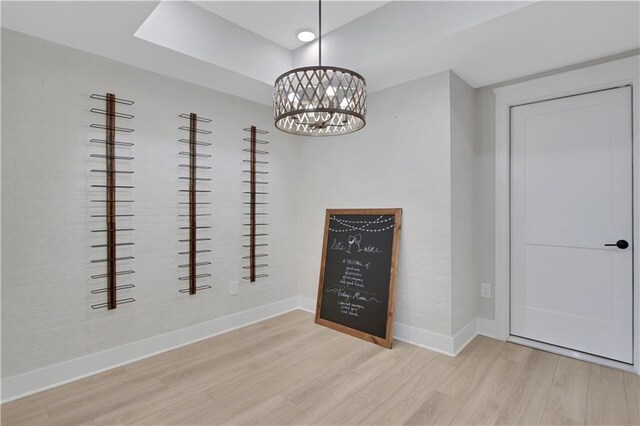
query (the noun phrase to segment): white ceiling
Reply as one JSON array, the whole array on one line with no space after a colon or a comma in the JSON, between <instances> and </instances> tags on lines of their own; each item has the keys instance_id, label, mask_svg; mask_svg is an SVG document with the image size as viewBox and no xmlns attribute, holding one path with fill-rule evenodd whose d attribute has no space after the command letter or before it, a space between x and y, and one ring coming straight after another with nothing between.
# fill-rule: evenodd
<instances>
[{"instance_id":1,"label":"white ceiling","mask_svg":"<svg viewBox=\"0 0 640 426\"><path fill-rule=\"evenodd\" d=\"M640 48L640 1L604 1L474 2L396 2L375 11L337 30L323 38L323 62L336 64L356 70L366 77L369 91L376 91L449 68L474 87L481 87ZM312 45L294 51L294 66L315 61L317 53ZM349 40L349 48L345 49L345 40ZM381 25L385 20L389 25Z\"/></svg>"},{"instance_id":2,"label":"white ceiling","mask_svg":"<svg viewBox=\"0 0 640 426\"><path fill-rule=\"evenodd\" d=\"M310 30L318 36L318 5L316 1L309 0L303 1L266 1L193 1L199 6L243 28L259 35L289 50L295 49L305 44L297 39L297 33L302 30ZM388 1L347 1L325 0L322 4L322 22L323 34L326 34L390 2Z\"/></svg>"},{"instance_id":3,"label":"white ceiling","mask_svg":"<svg viewBox=\"0 0 640 426\"><path fill-rule=\"evenodd\" d=\"M323 9L327 13L323 21L333 21L334 30L323 36L323 63L351 68L365 75L370 93L450 68L475 88L639 48L640 18L640 2L517 2L489 1L461 2L393 1L371 10L377 4L367 2L359 6L352 2L324 2ZM21 2L1 1L3 27L262 103L270 105L273 80L292 66L310 65L317 62L317 44L313 42L291 51L289 46L300 22L293 14L279 19L286 2L223 2L201 6L186 2L129 1L123 2L85 1L66 1ZM350 9L349 14L340 18L339 8ZM291 2L301 8L304 16L306 4ZM217 7L220 15L210 12Z\"/></svg>"},{"instance_id":4,"label":"white ceiling","mask_svg":"<svg viewBox=\"0 0 640 426\"><path fill-rule=\"evenodd\" d=\"M292 66L292 56L289 50L201 8L190 2L172 1L163 1L153 11L135 33L136 37L174 51L223 68L271 85L277 76Z\"/></svg>"}]
</instances>

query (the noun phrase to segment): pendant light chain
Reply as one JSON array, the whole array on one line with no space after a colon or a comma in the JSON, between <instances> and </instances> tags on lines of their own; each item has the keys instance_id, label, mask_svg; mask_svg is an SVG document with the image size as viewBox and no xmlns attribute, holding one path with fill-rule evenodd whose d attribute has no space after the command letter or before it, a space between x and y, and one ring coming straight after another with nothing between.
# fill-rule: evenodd
<instances>
[{"instance_id":1,"label":"pendant light chain","mask_svg":"<svg viewBox=\"0 0 640 426\"><path fill-rule=\"evenodd\" d=\"M318 39L318 45L319 53L318 58L319 66L322 66L321 55L321 49L322 29L322 17L321 0L318 1L319 11L319 25L318 30L319 34Z\"/></svg>"}]
</instances>

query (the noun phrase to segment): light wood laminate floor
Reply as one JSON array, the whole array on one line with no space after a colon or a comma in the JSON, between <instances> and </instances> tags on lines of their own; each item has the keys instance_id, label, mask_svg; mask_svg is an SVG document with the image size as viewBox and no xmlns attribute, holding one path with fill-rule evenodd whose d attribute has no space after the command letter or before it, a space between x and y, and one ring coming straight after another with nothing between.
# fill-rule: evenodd
<instances>
[{"instance_id":1,"label":"light wood laminate floor","mask_svg":"<svg viewBox=\"0 0 640 426\"><path fill-rule=\"evenodd\" d=\"M143 360L85 379L6 404L1 407L2 424L114 425L123 424L159 425L255 424L405 424L416 425L439 424L590 424L613 425L639 424L639 376L480 336L474 339L459 356L453 358L397 341L391 351L314 324L312 314L296 311L260 323Z\"/></svg>"}]
</instances>

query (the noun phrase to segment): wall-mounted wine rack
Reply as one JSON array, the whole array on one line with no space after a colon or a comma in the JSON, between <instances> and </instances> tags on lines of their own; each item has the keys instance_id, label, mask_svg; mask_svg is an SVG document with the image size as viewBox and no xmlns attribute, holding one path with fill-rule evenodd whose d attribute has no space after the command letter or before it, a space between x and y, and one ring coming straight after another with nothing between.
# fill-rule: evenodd
<instances>
[{"instance_id":1,"label":"wall-mounted wine rack","mask_svg":"<svg viewBox=\"0 0 640 426\"><path fill-rule=\"evenodd\" d=\"M189 120L189 126L179 126L180 130L188 132L188 138L181 138L178 142L188 144L189 151L180 151L178 155L188 157L188 164L180 164L180 167L188 169L188 176L179 176L180 181L188 180L188 189L180 189L181 193L188 195L188 201L180 201L180 204L188 206L188 212L179 216L188 218L188 225L179 228L183 231L188 231L188 238L178 240L182 243L188 243L188 250L179 252L180 255L188 256L188 261L178 266L188 270L188 275L179 277L179 281L188 281L188 288L178 290L182 293L195 294L200 290L210 289L212 285L198 285L197 280L211 277L212 273L202 272L197 269L213 264L209 261L198 260L198 256L207 253L211 253L211 249L204 249L197 246L202 242L211 241L210 237L199 235L198 232L210 230L211 226L197 224L197 217L211 216L211 213L202 213L196 208L200 205L208 205L212 202L199 200L198 194L211 193L210 189L204 189L197 182L203 183L211 181L210 177L198 175L197 170L211 170L212 166L199 164L198 159L206 159L211 158L211 154L200 153L197 148L210 146L211 142L197 140L198 135L211 135L211 130L198 129L198 123L211 123L211 119L200 117L194 113L183 114L178 117Z\"/></svg>"},{"instance_id":2,"label":"wall-mounted wine rack","mask_svg":"<svg viewBox=\"0 0 640 426\"><path fill-rule=\"evenodd\" d=\"M248 243L243 245L243 248L248 249L249 254L242 257L250 264L242 267L249 271L249 275L242 278L254 283L256 279L268 277L267 273L257 273L258 269L266 268L269 264L263 263L258 263L257 259L268 257L265 249L268 245L264 240L267 235L266 230L266 217L268 213L263 210L268 203L263 200L268 193L264 189L268 183L266 178L268 171L264 170L269 161L261 159L269 153L262 149L257 149L257 145L265 145L270 143L263 139L258 139L258 135L267 135L269 131L257 129L254 125L243 130L249 132L250 136L243 139L250 146L242 151L249 153L249 159L242 160L249 165L249 169L242 172L248 176L248 180L242 181L249 186L249 190L243 192L245 199L242 203L250 210L243 214L249 218L248 223L243 223L243 227L247 227L249 231L242 236L248 238Z\"/></svg>"},{"instance_id":3,"label":"wall-mounted wine rack","mask_svg":"<svg viewBox=\"0 0 640 426\"><path fill-rule=\"evenodd\" d=\"M105 130L105 139L90 139L90 142L104 146L104 154L93 153L90 157L105 160L105 169L92 169L91 172L106 176L104 184L92 184L91 188L105 188L105 199L92 199L91 203L105 206L104 214L92 214L91 217L105 219L105 228L92 230L92 232L107 235L105 244L90 245L94 249L105 249L106 257L91 260L92 264L106 264L106 273L97 274L90 277L94 280L106 280L106 286L91 291L92 295L106 293L107 297L107 302L90 305L94 309L106 308L110 310L115 308L119 305L134 302L132 297L117 299L117 291L134 288L135 284L126 284L118 285L116 277L133 274L134 270L119 270L117 262L132 260L133 256L117 256L118 247L131 246L135 243L129 241L121 242L117 239L118 233L129 233L133 228L118 228L118 217L133 217L130 211L121 212L121 206L131 205L134 200L122 199L118 196L118 189L133 189L132 185L121 184L115 177L131 175L133 171L120 169L117 164L133 160L133 156L117 155L116 148L127 148L134 145L130 142L116 140L118 134L127 134L135 131L130 128L116 126L116 119L132 119L134 115L116 111L116 105L132 106L134 101L117 98L114 94L109 93L105 95L99 94L92 94L90 98L105 103L105 108L91 108L90 112L105 116L105 124L91 124L90 128Z\"/></svg>"}]
</instances>

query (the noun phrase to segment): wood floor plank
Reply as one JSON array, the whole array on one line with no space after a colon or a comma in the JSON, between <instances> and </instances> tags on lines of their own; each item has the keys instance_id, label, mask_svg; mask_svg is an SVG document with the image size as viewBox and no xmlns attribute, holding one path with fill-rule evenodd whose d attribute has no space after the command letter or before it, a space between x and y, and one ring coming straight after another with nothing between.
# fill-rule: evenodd
<instances>
[{"instance_id":1,"label":"wood floor plank","mask_svg":"<svg viewBox=\"0 0 640 426\"><path fill-rule=\"evenodd\" d=\"M157 392L165 388L164 384L158 380L147 380L143 381L130 381L106 391L95 394L79 394L74 397L53 404L49 404L48 408L51 424L64 425L68 426L89 423L93 424L93 418L97 417L124 405L133 403Z\"/></svg>"},{"instance_id":2,"label":"wood floor plank","mask_svg":"<svg viewBox=\"0 0 640 426\"><path fill-rule=\"evenodd\" d=\"M197 393L205 391L214 384L223 382L249 371L257 365L266 362L269 357L277 357L283 345L292 346L298 343L294 340L304 338L294 330L289 330L284 332L273 335L269 338L256 340L250 347L240 349L227 353L224 357L210 359L201 363L191 365L186 369L181 369L166 375L160 375L158 378L169 387L176 389L189 390Z\"/></svg>"},{"instance_id":3,"label":"wood floor plank","mask_svg":"<svg viewBox=\"0 0 640 426\"><path fill-rule=\"evenodd\" d=\"M370 345L365 342L340 334L339 344L319 348L313 356L291 361L289 365L283 370L273 369L266 365L264 369L272 374L267 374L263 371L258 373L263 379L257 382L241 383L235 380L212 387L207 392L215 401L215 409L210 418L213 423L225 423L231 418L259 403L277 394L284 393L288 390L302 384L316 381L323 376L328 368L341 368L346 365L351 365L354 360L361 358L363 351L372 351Z\"/></svg>"},{"instance_id":4,"label":"wood floor plank","mask_svg":"<svg viewBox=\"0 0 640 426\"><path fill-rule=\"evenodd\" d=\"M544 411L543 416L541 420L540 425L551 426L571 426L584 425L584 422L578 422L572 419L564 417L560 414L549 411Z\"/></svg>"},{"instance_id":5,"label":"wood floor plank","mask_svg":"<svg viewBox=\"0 0 640 426\"><path fill-rule=\"evenodd\" d=\"M584 424L586 411L589 370L589 364L585 362L572 359L560 356L552 384L546 401L545 413L549 413L542 418L552 418L567 419L579 424Z\"/></svg>"},{"instance_id":6,"label":"wood floor plank","mask_svg":"<svg viewBox=\"0 0 640 426\"><path fill-rule=\"evenodd\" d=\"M186 391L178 391L171 389L165 387L143 397L136 401L132 401L117 407L114 407L102 414L97 414L93 420L96 426L107 426L131 424L141 420L150 414L164 409L168 406L174 406L178 407L182 406L195 396L193 393Z\"/></svg>"},{"instance_id":7,"label":"wood floor plank","mask_svg":"<svg viewBox=\"0 0 640 426\"><path fill-rule=\"evenodd\" d=\"M46 405L66 400L79 394L99 394L105 390L121 384L130 379L126 371L122 366L114 369L104 372L58 387L41 392L20 400L30 403L39 403L46 406Z\"/></svg>"},{"instance_id":8,"label":"wood floor plank","mask_svg":"<svg viewBox=\"0 0 640 426\"><path fill-rule=\"evenodd\" d=\"M35 402L27 403L21 400L4 404L3 403L0 415L0 423L5 426L31 425L46 424L50 422L50 419L46 405Z\"/></svg>"},{"instance_id":9,"label":"wood floor plank","mask_svg":"<svg viewBox=\"0 0 640 426\"><path fill-rule=\"evenodd\" d=\"M348 372L358 370L362 371L368 366L368 362L385 351L385 349L380 347L365 345L359 351L354 353L355 356L346 357L332 365L332 368L322 371L315 377L313 381L298 384L283 392L283 396L288 399L297 404L307 400L326 388L334 385L336 380L339 380L341 376Z\"/></svg>"},{"instance_id":10,"label":"wood floor plank","mask_svg":"<svg viewBox=\"0 0 640 426\"><path fill-rule=\"evenodd\" d=\"M474 424L494 424L497 420L500 412L506 403L507 398L510 396L517 384L521 373L525 365L521 361L525 359L519 356L516 362L509 352L506 356L500 355L491 366L489 370L472 392L461 409L457 414L452 423L461 425Z\"/></svg>"},{"instance_id":11,"label":"wood floor plank","mask_svg":"<svg viewBox=\"0 0 640 426\"><path fill-rule=\"evenodd\" d=\"M218 336L0 406L3 425L186 425L242 424L293 425L314 423L320 425L391 424L427 425L436 424L585 424L638 424L638 376L609 369L480 336L474 339L457 357L453 358L400 342L389 350L315 324L310 313L292 312Z\"/></svg>"},{"instance_id":12,"label":"wood floor plank","mask_svg":"<svg viewBox=\"0 0 640 426\"><path fill-rule=\"evenodd\" d=\"M404 346L396 345L396 349L393 352L396 358L389 360L390 366L383 374L375 378L372 383L367 384L365 391L372 398L378 402L384 402L389 396L393 394L405 383L414 376L415 372L426 366L438 355L436 352L426 350L405 344Z\"/></svg>"},{"instance_id":13,"label":"wood floor plank","mask_svg":"<svg viewBox=\"0 0 640 426\"><path fill-rule=\"evenodd\" d=\"M548 394L552 384L560 356L540 351L532 351L529 356L515 387L509 396L497 419L497 424L504 425L532 425L539 424L543 416Z\"/></svg>"},{"instance_id":14,"label":"wood floor plank","mask_svg":"<svg viewBox=\"0 0 640 426\"><path fill-rule=\"evenodd\" d=\"M446 425L450 424L463 405L463 401L437 391L436 391L422 404L404 424L407 425L423 426L434 425Z\"/></svg>"},{"instance_id":15,"label":"wood floor plank","mask_svg":"<svg viewBox=\"0 0 640 426\"><path fill-rule=\"evenodd\" d=\"M368 351L361 357L352 361L352 365L344 369L337 369L337 374L325 371L324 377L315 379L309 386L296 387L283 393L283 396L294 403L298 409L298 413L289 417L280 418L289 424L311 424L331 410L350 394L360 388L366 383L382 373L388 367L383 358L390 352L386 349L378 348L383 350Z\"/></svg>"},{"instance_id":16,"label":"wood floor plank","mask_svg":"<svg viewBox=\"0 0 640 426\"><path fill-rule=\"evenodd\" d=\"M234 417L225 422L231 425L259 425L284 424L283 416L285 419L295 410L296 404L281 396L276 394Z\"/></svg>"},{"instance_id":17,"label":"wood floor plank","mask_svg":"<svg viewBox=\"0 0 640 426\"><path fill-rule=\"evenodd\" d=\"M424 403L448 377L456 368L435 359L415 371L415 374L399 388L396 392L392 394L383 402L378 405L374 411L363 420L360 424L392 425L402 424L408 420Z\"/></svg>"},{"instance_id":18,"label":"wood floor plank","mask_svg":"<svg viewBox=\"0 0 640 426\"><path fill-rule=\"evenodd\" d=\"M127 372L131 378L141 379L146 377L153 378L169 376L173 373L186 372L185 366L190 366L193 370L204 369L207 365L220 363L224 361L237 359L239 353L250 352L257 347L263 347L272 339L280 339L284 334L299 335L298 331L305 323L304 317L294 316L285 313L281 327L277 328L273 325L265 326L260 323L249 326L250 330L241 329L195 343L187 348L180 348L143 360L124 366Z\"/></svg>"},{"instance_id":19,"label":"wood floor plank","mask_svg":"<svg viewBox=\"0 0 640 426\"><path fill-rule=\"evenodd\" d=\"M309 341L302 341L295 350L291 350L269 364L264 364L253 370L245 372L227 382L223 382L210 386L206 391L217 400L224 400L234 398L238 395L251 393L269 383L275 383L287 376L291 376L300 369L300 374L310 374L333 361L358 348L351 341L345 342L340 335L336 335L321 339L312 333L308 333ZM300 380L304 377L300 375L296 378ZM229 384L234 384L231 390Z\"/></svg>"},{"instance_id":20,"label":"wood floor plank","mask_svg":"<svg viewBox=\"0 0 640 426\"><path fill-rule=\"evenodd\" d=\"M135 421L139 418L139 414L164 408L173 403L180 403L198 392L191 388L180 388L164 390L139 401L119 408L96 418L95 421L97 425L124 424ZM197 347L196 352L203 354L199 359L216 359L222 363L223 357L231 362L238 357L241 351L246 351L249 346L243 345L243 341L255 342L250 334L238 333L244 337L242 340L230 339L225 340L232 351L226 349ZM164 359L160 362L154 362L151 371L155 370L156 376L162 371L174 373L190 368L194 358L185 353L182 357L180 353L176 353L171 359ZM306 328L304 334L301 329L300 340L294 340L303 344L307 341L314 338L316 334L308 333ZM133 377L140 377L138 365L131 369ZM253 328L255 333L265 334L266 327ZM177 352L187 352L189 348L180 348ZM144 374L148 375L150 370L141 366L144 370ZM296 323L290 318L286 318L289 324ZM204 387L208 387L212 383L207 383ZM296 328L301 328L298 323Z\"/></svg>"},{"instance_id":21,"label":"wood floor plank","mask_svg":"<svg viewBox=\"0 0 640 426\"><path fill-rule=\"evenodd\" d=\"M364 418L377 408L377 402L365 393L355 393L346 399L332 410L324 414L312 423L316 425L356 425L362 422ZM289 417L295 419L301 417L300 413Z\"/></svg>"},{"instance_id":22,"label":"wood floor plank","mask_svg":"<svg viewBox=\"0 0 640 426\"><path fill-rule=\"evenodd\" d=\"M591 425L629 425L630 421L627 407L627 403L624 379L621 371L592 364L589 367L588 401L587 405L586 420L586 424Z\"/></svg>"},{"instance_id":23,"label":"wood floor plank","mask_svg":"<svg viewBox=\"0 0 640 426\"><path fill-rule=\"evenodd\" d=\"M259 422L254 424L266 425L283 426L299 426L299 423L294 423L292 419L294 419L302 415L301 409L298 406L294 405L286 410L275 410L272 412L265 415L263 419ZM229 422L224 424L230 424Z\"/></svg>"},{"instance_id":24,"label":"wood floor plank","mask_svg":"<svg viewBox=\"0 0 640 426\"><path fill-rule=\"evenodd\" d=\"M332 346L340 341L341 336L336 335L320 338L321 334L321 326L306 332L299 337L292 346L286 347L282 347L275 353L280 355L273 357L272 361L268 363L263 363L256 368L244 372L240 375L236 376L231 379L236 385L233 392L243 393L242 392L248 393L262 382L272 377L276 374L283 374L301 359L305 360L322 358L327 350L326 344ZM227 381L210 385L206 390L211 396L223 394L228 387ZM342 351L331 351L335 355L342 354Z\"/></svg>"},{"instance_id":25,"label":"wood floor plank","mask_svg":"<svg viewBox=\"0 0 640 426\"><path fill-rule=\"evenodd\" d=\"M323 390L304 404L298 404L299 407L306 411L305 415L296 418L304 424L311 424L315 422L327 424L319 420L331 413L340 414L342 403L352 395L367 395L370 399L369 407L364 412L369 412L377 406L378 401L382 402L411 378L420 365L426 365L435 356L435 352L423 351L408 345L397 345L393 351L386 350L372 359L368 364L362 365L357 369L342 376L329 388ZM349 422L355 422L354 415L349 415ZM343 423L339 416L336 423ZM401 363L402 358L408 360ZM313 411L313 415L308 414Z\"/></svg>"},{"instance_id":26,"label":"wood floor plank","mask_svg":"<svg viewBox=\"0 0 640 426\"><path fill-rule=\"evenodd\" d=\"M285 371L279 371L276 376L252 389L248 389L243 392L233 391L233 384L228 385L229 391L226 395L219 392L212 393L210 389L208 393L212 395L213 403L198 415L201 419L206 419L213 424L228 424L232 418L277 395L281 396L293 388L299 387L305 384L317 382L326 375L326 370L319 370L314 367L313 358L307 358L304 363L300 363ZM379 352L379 348L358 340L356 349L347 352L344 356L337 358L325 365L325 368L333 367L340 371L342 367L352 368L364 359L370 357ZM284 423L293 423L292 416L300 410L291 410L282 414L280 421Z\"/></svg>"},{"instance_id":27,"label":"wood floor plank","mask_svg":"<svg viewBox=\"0 0 640 426\"><path fill-rule=\"evenodd\" d=\"M627 398L627 403L630 420L630 425L640 425L640 376L632 373L623 373L625 384L625 390Z\"/></svg>"},{"instance_id":28,"label":"wood floor plank","mask_svg":"<svg viewBox=\"0 0 640 426\"><path fill-rule=\"evenodd\" d=\"M438 390L441 392L460 400L465 401L473 393L475 388L487 373L498 356L506 346L506 342L502 342L483 336L477 336L478 344L471 350L459 355L463 360L452 375L446 380Z\"/></svg>"},{"instance_id":29,"label":"wood floor plank","mask_svg":"<svg viewBox=\"0 0 640 426\"><path fill-rule=\"evenodd\" d=\"M213 422L201 422L201 414L204 409L212 404L212 400L210 396L203 392L192 395L189 399L171 404L160 410L150 412L140 416L132 421L125 423L132 425L143 425L147 426L154 425L195 425L214 424Z\"/></svg>"},{"instance_id":30,"label":"wood floor plank","mask_svg":"<svg viewBox=\"0 0 640 426\"><path fill-rule=\"evenodd\" d=\"M526 364L529 360L530 355L533 351L531 348L524 346L508 342L504 346L504 348L500 354L501 357L510 360L523 364Z\"/></svg>"},{"instance_id":31,"label":"wood floor plank","mask_svg":"<svg viewBox=\"0 0 640 426\"><path fill-rule=\"evenodd\" d=\"M328 412L313 422L320 425L356 424L360 422L382 402L392 395L412 377L419 365L424 365L437 356L435 352L428 351L403 343L395 344L393 350L388 352L395 354L393 358L386 360L389 365L383 373L362 384L359 389L355 389Z\"/></svg>"}]
</instances>

